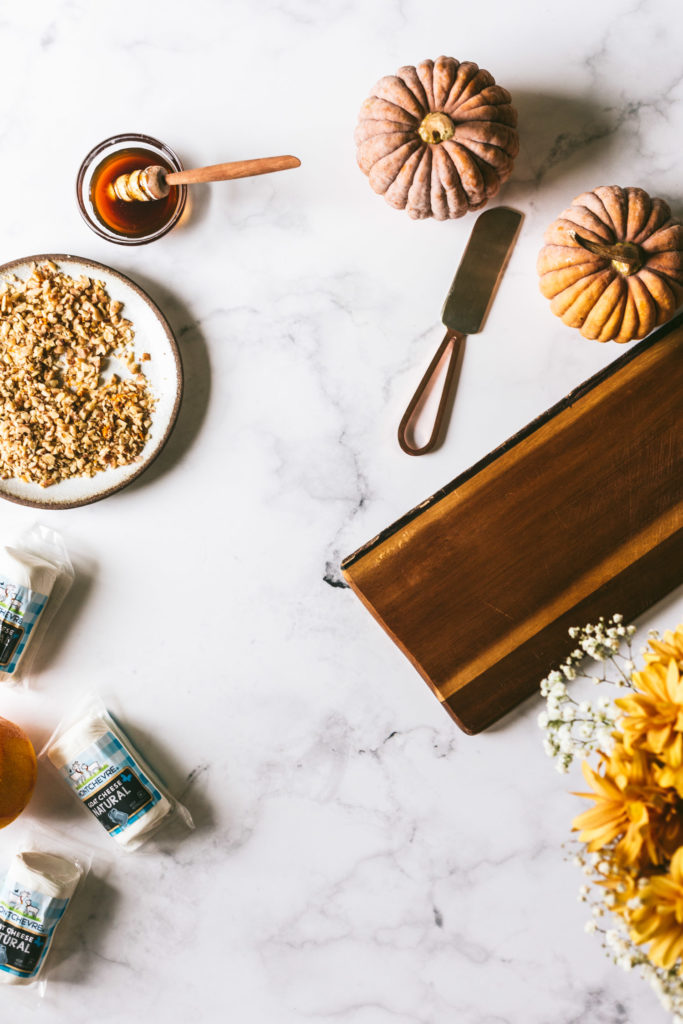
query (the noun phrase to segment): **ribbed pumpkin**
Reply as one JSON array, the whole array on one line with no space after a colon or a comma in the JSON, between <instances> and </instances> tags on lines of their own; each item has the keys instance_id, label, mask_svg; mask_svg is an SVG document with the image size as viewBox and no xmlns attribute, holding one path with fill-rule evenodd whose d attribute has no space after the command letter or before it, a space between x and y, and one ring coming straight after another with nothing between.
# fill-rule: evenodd
<instances>
[{"instance_id":1,"label":"ribbed pumpkin","mask_svg":"<svg viewBox=\"0 0 683 1024\"><path fill-rule=\"evenodd\" d=\"M578 328L585 337L603 342L614 340L620 343L642 338L656 326L668 320L683 299L683 226L673 218L666 202L634 187L603 186L579 195L545 233L545 243L537 259L541 293L551 300L551 310L570 326Z\"/></svg>"},{"instance_id":2,"label":"ribbed pumpkin","mask_svg":"<svg viewBox=\"0 0 683 1024\"><path fill-rule=\"evenodd\" d=\"M485 205L510 175L519 147L516 112L510 103L510 93L495 84L493 76L475 63L442 56L435 61L425 60L417 66L402 66L395 75L381 78L361 108L355 135L358 163L375 191L381 194L392 207L406 210L411 217L421 219L432 216L439 220L460 217Z\"/></svg>"}]
</instances>

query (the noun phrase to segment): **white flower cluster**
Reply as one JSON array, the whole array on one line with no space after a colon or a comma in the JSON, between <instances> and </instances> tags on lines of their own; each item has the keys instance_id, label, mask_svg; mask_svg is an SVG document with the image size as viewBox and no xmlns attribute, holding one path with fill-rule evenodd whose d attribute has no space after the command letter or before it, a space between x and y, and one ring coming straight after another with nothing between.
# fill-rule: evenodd
<instances>
[{"instance_id":1,"label":"white flower cluster","mask_svg":"<svg viewBox=\"0 0 683 1024\"><path fill-rule=\"evenodd\" d=\"M596 661L601 662L611 659L619 653L622 643L627 642L630 652L630 640L636 632L636 627L631 625L626 627L623 623L623 615L615 614L606 623L602 616L596 624L588 624L582 629L576 626L569 629L569 636L577 640L582 655L587 655Z\"/></svg>"},{"instance_id":2,"label":"white flower cluster","mask_svg":"<svg viewBox=\"0 0 683 1024\"><path fill-rule=\"evenodd\" d=\"M597 624L587 624L584 628L572 627L568 634L578 644L564 662L540 682L540 694L546 698L546 710L538 716L538 725L545 733L544 748L549 757L554 757L557 771L566 773L577 755L584 756L597 749L609 753L618 712L609 698L601 697L595 701L577 701L568 693L567 682L578 678L592 679L595 684L609 683L621 687L631 687L630 674L634 668L631 649L632 638L636 631L635 626L623 624L623 616L616 614L606 621L601 617ZM603 663L601 675L590 675L582 669L587 658ZM607 678L607 665L616 671L616 679ZM626 646L626 656L621 651L622 645Z\"/></svg>"},{"instance_id":3,"label":"white flower cluster","mask_svg":"<svg viewBox=\"0 0 683 1024\"><path fill-rule=\"evenodd\" d=\"M609 905L614 902L614 896L608 893L606 898L604 891L597 892L584 883L579 890L579 901L591 906L591 915L583 928L588 934L600 934L602 948L615 964L626 971L637 969L643 979L649 982L666 1011L673 1014L673 1024L683 1024L683 978L679 974L676 967L668 970L654 965L640 946L634 944L622 919L609 913ZM599 853L586 854L583 849L572 859L594 883L599 883L608 873L609 867ZM612 927L601 927L604 918L610 916Z\"/></svg>"},{"instance_id":4,"label":"white flower cluster","mask_svg":"<svg viewBox=\"0 0 683 1024\"><path fill-rule=\"evenodd\" d=\"M641 977L648 982L657 995L665 1011L672 1013L674 1024L683 1024L683 981L675 968L669 970L654 965L640 947L633 943L623 923L618 921L617 926L602 932L602 945L605 952L616 965L627 971L637 969Z\"/></svg>"}]
</instances>

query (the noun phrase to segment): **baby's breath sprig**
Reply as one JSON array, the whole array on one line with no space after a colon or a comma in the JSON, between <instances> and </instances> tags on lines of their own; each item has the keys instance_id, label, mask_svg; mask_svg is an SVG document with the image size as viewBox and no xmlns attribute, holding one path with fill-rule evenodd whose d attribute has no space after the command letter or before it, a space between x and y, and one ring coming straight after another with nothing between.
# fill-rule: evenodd
<instances>
[{"instance_id":1,"label":"baby's breath sprig","mask_svg":"<svg viewBox=\"0 0 683 1024\"><path fill-rule=\"evenodd\" d=\"M609 864L605 857L611 855L608 847L599 852L587 853L584 847L572 857L573 862L588 878L591 884L581 884L577 899L591 909L584 927L585 933L598 935L605 954L618 966L626 971L637 970L642 978L650 983L664 1009L673 1015L672 1024L683 1024L683 980L676 967L668 969L655 965L640 946L636 945L630 937L626 923L619 915L610 912L615 902L614 894L604 891L605 880L609 875Z\"/></svg>"},{"instance_id":2,"label":"baby's breath sprig","mask_svg":"<svg viewBox=\"0 0 683 1024\"><path fill-rule=\"evenodd\" d=\"M630 676L634 669L632 654L632 639L636 631L636 626L624 624L622 615L616 614L606 621L602 616L596 624L570 628L568 632L577 645L561 665L541 681L540 692L546 699L546 710L538 716L538 725L545 731L544 748L547 754L555 759L556 769L563 774L568 771L575 757L579 755L583 757L597 749L608 753L613 745L612 735L618 713L612 701L606 697L599 697L596 701L586 700L577 701L568 693L567 682L580 678L591 680L597 685L609 683L618 687L632 687ZM583 670L587 658L601 665L598 673L590 674ZM611 669L616 678L609 678L607 672Z\"/></svg>"}]
</instances>

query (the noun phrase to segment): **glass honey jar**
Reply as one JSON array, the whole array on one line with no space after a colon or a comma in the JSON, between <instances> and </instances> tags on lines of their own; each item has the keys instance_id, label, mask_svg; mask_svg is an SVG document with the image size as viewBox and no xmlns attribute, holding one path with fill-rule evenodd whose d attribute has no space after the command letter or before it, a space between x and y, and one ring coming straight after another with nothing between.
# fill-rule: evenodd
<instances>
[{"instance_id":1,"label":"glass honey jar","mask_svg":"<svg viewBox=\"0 0 683 1024\"><path fill-rule=\"evenodd\" d=\"M150 136L131 133L113 136L92 149L85 158L78 172L76 187L79 209L89 227L102 237L117 244L130 245L145 244L163 236L177 224L184 210L187 197L187 186L173 186L165 198L149 202L125 202L117 197L112 186L120 175L157 164L170 172L182 170L182 165L176 154L166 145Z\"/></svg>"}]
</instances>

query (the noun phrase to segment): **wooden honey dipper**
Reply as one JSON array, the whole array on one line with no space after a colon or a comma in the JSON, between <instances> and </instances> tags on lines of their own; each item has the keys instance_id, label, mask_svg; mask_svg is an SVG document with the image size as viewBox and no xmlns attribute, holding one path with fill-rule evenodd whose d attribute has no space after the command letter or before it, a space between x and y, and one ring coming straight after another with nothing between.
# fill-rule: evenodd
<instances>
[{"instance_id":1,"label":"wooden honey dipper","mask_svg":"<svg viewBox=\"0 0 683 1024\"><path fill-rule=\"evenodd\" d=\"M169 193L171 186L229 180L269 173L299 167L301 162L297 157L286 155L274 157L222 163L205 167L168 173L166 169L158 165L152 165L142 169L120 175L111 187L116 197L126 202L139 201L150 201L165 198Z\"/></svg>"}]
</instances>

